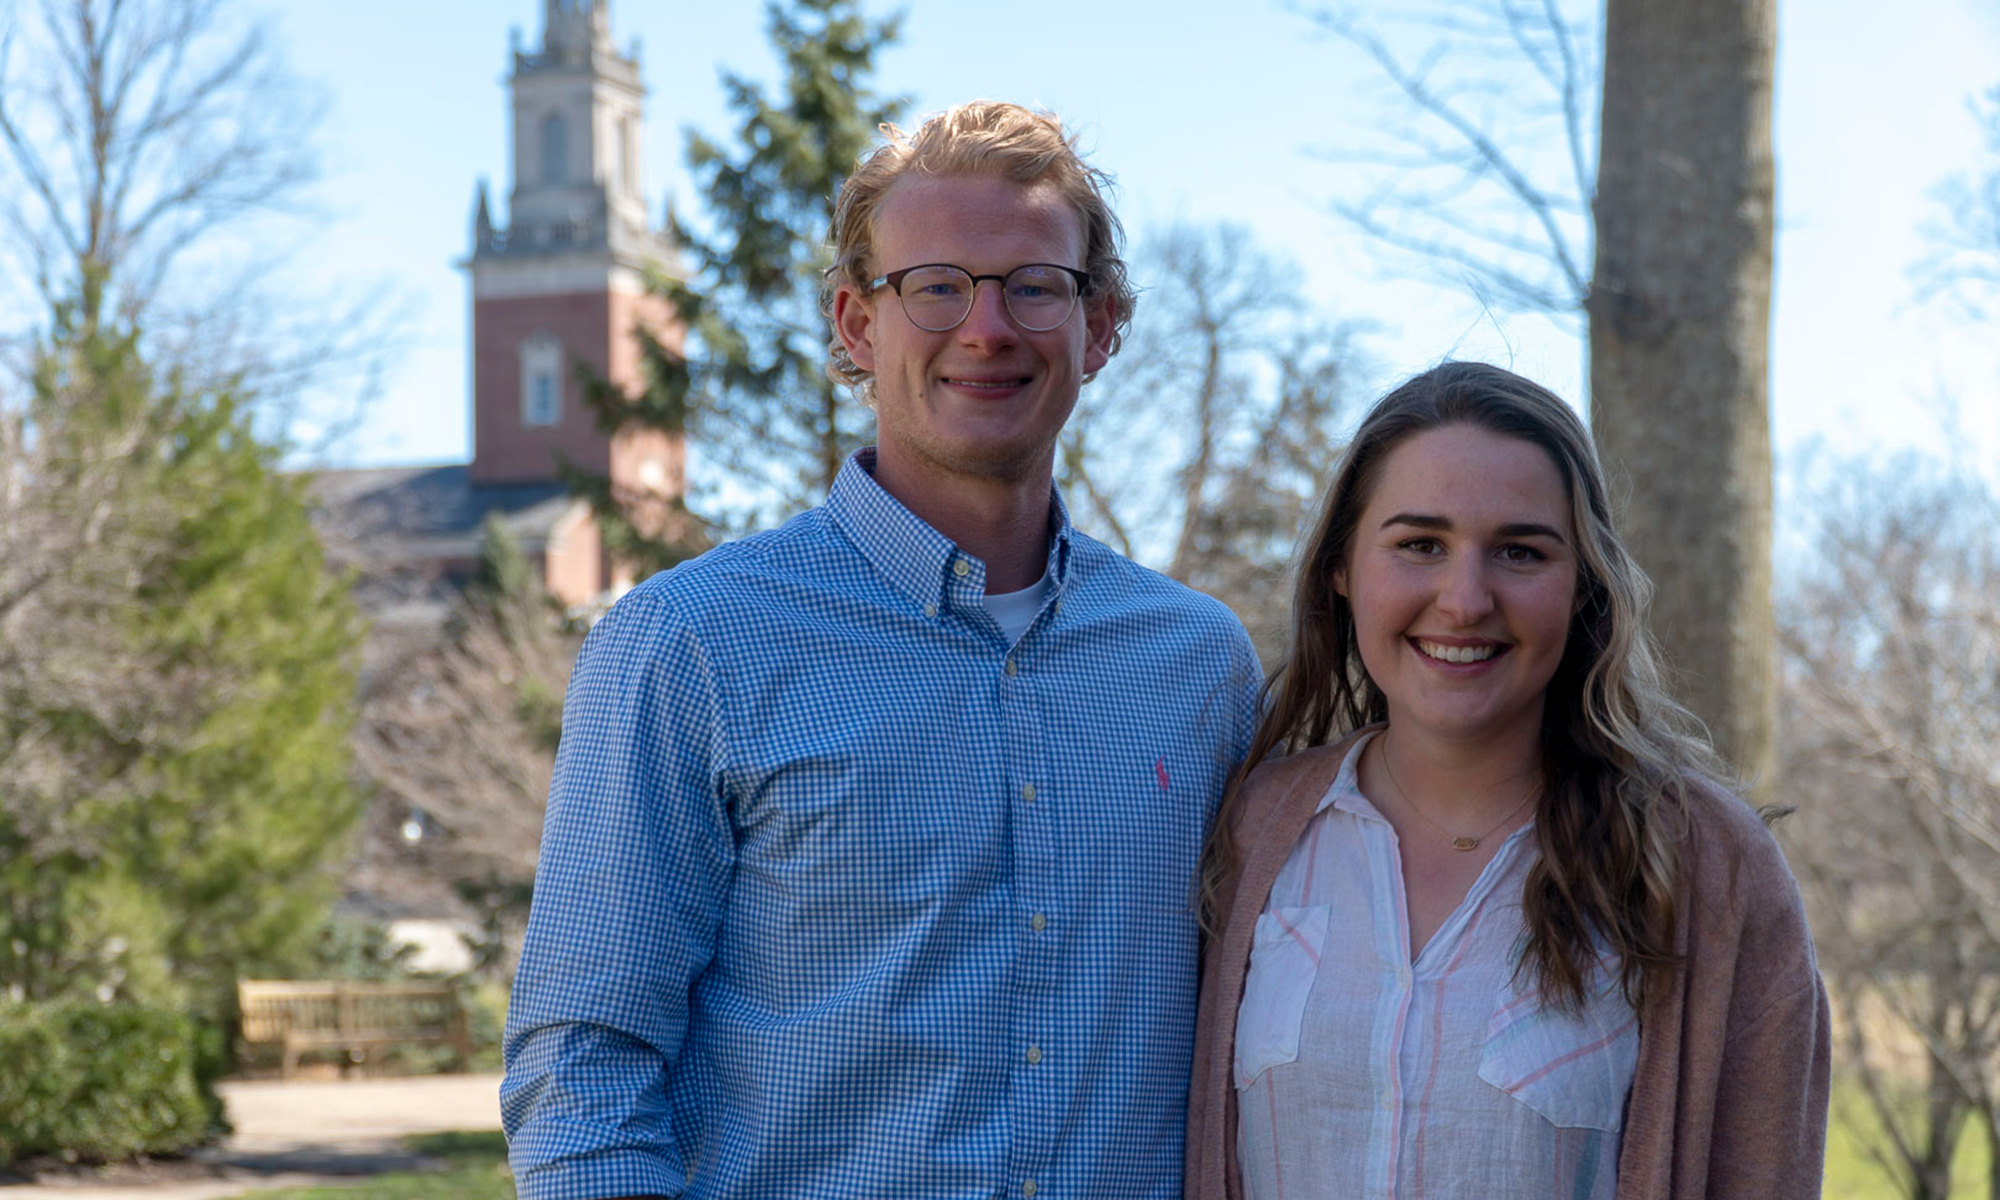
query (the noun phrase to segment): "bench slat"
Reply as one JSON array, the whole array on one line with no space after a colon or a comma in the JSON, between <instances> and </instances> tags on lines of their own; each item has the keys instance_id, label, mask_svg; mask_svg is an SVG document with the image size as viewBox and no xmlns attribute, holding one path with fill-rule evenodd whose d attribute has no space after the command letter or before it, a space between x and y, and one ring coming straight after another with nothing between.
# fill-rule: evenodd
<instances>
[{"instance_id":1,"label":"bench slat","mask_svg":"<svg viewBox=\"0 0 2000 1200\"><path fill-rule=\"evenodd\" d=\"M346 982L295 980L239 980L242 1037L248 1043L281 1045L283 1077L292 1078L301 1049L342 1046L352 1053L375 1047L403 1044L447 1044L455 1048L458 1069L470 1069L470 1043L463 1005L455 985L417 982Z\"/></svg>"}]
</instances>

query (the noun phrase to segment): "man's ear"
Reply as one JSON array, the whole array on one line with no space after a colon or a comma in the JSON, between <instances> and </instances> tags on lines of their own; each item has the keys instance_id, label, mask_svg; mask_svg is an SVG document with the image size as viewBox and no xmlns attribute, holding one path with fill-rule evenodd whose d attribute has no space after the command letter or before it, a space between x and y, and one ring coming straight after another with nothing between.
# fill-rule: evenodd
<instances>
[{"instance_id":1,"label":"man's ear","mask_svg":"<svg viewBox=\"0 0 2000 1200\"><path fill-rule=\"evenodd\" d=\"M1102 370L1110 361L1112 344L1116 334L1117 300L1107 296L1101 303L1093 305L1086 304L1085 311L1086 342L1082 374L1087 378Z\"/></svg>"},{"instance_id":2,"label":"man's ear","mask_svg":"<svg viewBox=\"0 0 2000 1200\"><path fill-rule=\"evenodd\" d=\"M872 339L874 319L873 305L862 296L852 283L842 283L836 292L833 303L833 325L854 364L862 370L872 372L875 367Z\"/></svg>"}]
</instances>

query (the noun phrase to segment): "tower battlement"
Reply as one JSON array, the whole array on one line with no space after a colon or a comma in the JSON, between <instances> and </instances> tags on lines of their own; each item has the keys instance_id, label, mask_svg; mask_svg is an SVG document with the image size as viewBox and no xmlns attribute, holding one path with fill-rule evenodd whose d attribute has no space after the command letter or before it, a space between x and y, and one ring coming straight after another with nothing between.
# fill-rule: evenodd
<instances>
[{"instance_id":1,"label":"tower battlement","mask_svg":"<svg viewBox=\"0 0 2000 1200\"><path fill-rule=\"evenodd\" d=\"M647 219L642 156L645 95L637 52L619 54L612 44L608 0L546 0L541 44L531 49L515 44L507 84L512 132L504 217L483 179L477 185L467 258L472 314L472 485L489 486L556 483L565 463L611 478L614 491L632 495L679 496L683 478L683 443L658 432L605 434L583 402L578 366L631 395L643 387L639 327L673 348L681 334L665 302L644 287L648 269L672 269L672 245ZM616 564L604 563L602 584L610 584Z\"/></svg>"}]
</instances>

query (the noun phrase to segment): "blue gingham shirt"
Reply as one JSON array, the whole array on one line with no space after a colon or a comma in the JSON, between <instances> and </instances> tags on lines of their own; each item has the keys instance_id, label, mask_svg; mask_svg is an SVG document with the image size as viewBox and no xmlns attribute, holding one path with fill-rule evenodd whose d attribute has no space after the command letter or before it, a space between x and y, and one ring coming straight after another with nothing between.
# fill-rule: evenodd
<instances>
[{"instance_id":1,"label":"blue gingham shirt","mask_svg":"<svg viewBox=\"0 0 2000 1200\"><path fill-rule=\"evenodd\" d=\"M508 1016L502 1109L522 1198L575 1197L1178 1197L1196 985L1195 869L1208 818L1252 728L1261 673L1242 627L1222 605L1124 559L1071 527L1059 498L1052 504L1048 599L1013 646L984 608L985 568L880 489L867 450L843 467L825 506L654 578L621 599L586 640L570 684L533 908Z\"/></svg>"}]
</instances>

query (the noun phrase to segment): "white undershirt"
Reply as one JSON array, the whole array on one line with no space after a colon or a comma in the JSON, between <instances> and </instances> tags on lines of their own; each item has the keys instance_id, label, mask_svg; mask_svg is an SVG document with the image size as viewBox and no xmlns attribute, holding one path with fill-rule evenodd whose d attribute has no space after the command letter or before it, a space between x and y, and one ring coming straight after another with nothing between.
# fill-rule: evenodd
<instances>
[{"instance_id":1,"label":"white undershirt","mask_svg":"<svg viewBox=\"0 0 2000 1200\"><path fill-rule=\"evenodd\" d=\"M1412 962L1397 833L1360 791L1355 774L1366 738L1359 739L1278 877L1258 926L1237 1028L1235 1069L1240 1113L1238 1154L1250 1200L1475 1196L1507 1200L1541 1197L1612 1200L1623 1112L1636 1064L1638 1033L1634 1014L1615 985L1616 971L1600 971L1581 1019L1541 1005L1531 980L1517 986L1513 970L1525 929L1520 908L1524 877L1538 855L1529 824L1508 837L1460 905Z\"/></svg>"},{"instance_id":2,"label":"white undershirt","mask_svg":"<svg viewBox=\"0 0 2000 1200\"><path fill-rule=\"evenodd\" d=\"M982 596L984 607L1000 626L1009 644L1015 643L1032 623L1053 587L1046 570L1042 577L1027 588L1009 593L988 593Z\"/></svg>"}]
</instances>

